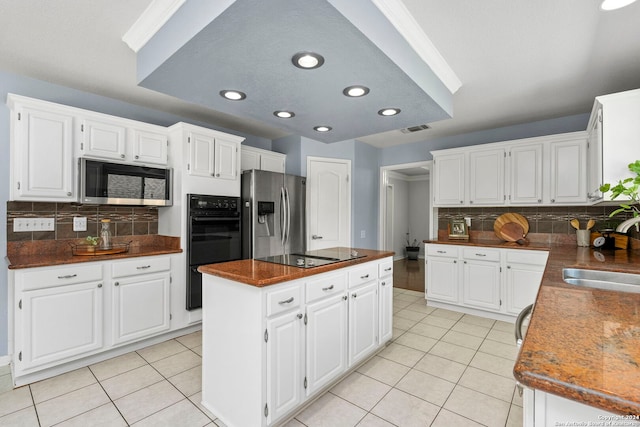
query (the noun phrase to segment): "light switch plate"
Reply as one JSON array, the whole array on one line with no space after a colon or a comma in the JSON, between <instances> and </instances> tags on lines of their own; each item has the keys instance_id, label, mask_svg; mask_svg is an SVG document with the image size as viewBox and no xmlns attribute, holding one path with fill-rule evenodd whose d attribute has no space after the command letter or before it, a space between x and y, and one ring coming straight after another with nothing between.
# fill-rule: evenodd
<instances>
[{"instance_id":1,"label":"light switch plate","mask_svg":"<svg viewBox=\"0 0 640 427\"><path fill-rule=\"evenodd\" d=\"M54 218L15 218L13 222L13 232L23 232L46 231L55 231L55 222Z\"/></svg>"},{"instance_id":2,"label":"light switch plate","mask_svg":"<svg viewBox=\"0 0 640 427\"><path fill-rule=\"evenodd\" d=\"M80 231L86 231L87 229L87 218L85 217L74 217L73 220L73 231L77 232Z\"/></svg>"}]
</instances>

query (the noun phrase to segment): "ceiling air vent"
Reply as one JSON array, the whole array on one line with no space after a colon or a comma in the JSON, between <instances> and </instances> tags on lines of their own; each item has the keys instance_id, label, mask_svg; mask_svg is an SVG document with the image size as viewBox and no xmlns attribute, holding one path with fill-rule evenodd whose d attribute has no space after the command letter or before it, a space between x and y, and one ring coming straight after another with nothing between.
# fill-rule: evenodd
<instances>
[{"instance_id":1,"label":"ceiling air vent","mask_svg":"<svg viewBox=\"0 0 640 427\"><path fill-rule=\"evenodd\" d=\"M426 130L430 128L428 125L424 124L420 125L405 128L401 129L401 132L406 134Z\"/></svg>"}]
</instances>

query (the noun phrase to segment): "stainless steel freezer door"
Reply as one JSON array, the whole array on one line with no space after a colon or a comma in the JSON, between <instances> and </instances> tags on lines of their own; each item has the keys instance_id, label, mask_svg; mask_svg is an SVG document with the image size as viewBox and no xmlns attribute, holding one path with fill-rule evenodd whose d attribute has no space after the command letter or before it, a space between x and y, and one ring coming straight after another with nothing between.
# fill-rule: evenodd
<instances>
[{"instance_id":1,"label":"stainless steel freezer door","mask_svg":"<svg viewBox=\"0 0 640 427\"><path fill-rule=\"evenodd\" d=\"M243 259L266 257L283 253L283 244L284 206L283 202L284 184L284 174L257 170L248 171L242 174L242 223ZM274 207L273 212L260 218L258 214L258 202L272 202Z\"/></svg>"}]
</instances>

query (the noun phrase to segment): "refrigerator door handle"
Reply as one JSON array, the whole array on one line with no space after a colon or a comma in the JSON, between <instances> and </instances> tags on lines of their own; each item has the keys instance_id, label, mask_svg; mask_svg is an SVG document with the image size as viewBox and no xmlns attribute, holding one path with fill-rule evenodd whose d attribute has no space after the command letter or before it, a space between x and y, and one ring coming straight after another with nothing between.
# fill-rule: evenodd
<instances>
[{"instance_id":1,"label":"refrigerator door handle","mask_svg":"<svg viewBox=\"0 0 640 427\"><path fill-rule=\"evenodd\" d=\"M285 187L286 204L287 208L287 219L286 238L285 243L289 243L290 232L291 218L291 212L290 199L289 195L288 188Z\"/></svg>"},{"instance_id":2,"label":"refrigerator door handle","mask_svg":"<svg viewBox=\"0 0 640 427\"><path fill-rule=\"evenodd\" d=\"M281 214L281 218L280 222L281 226L281 243L283 246L285 245L286 237L287 222L286 215L286 203L285 188L281 186L281 209L280 207Z\"/></svg>"}]
</instances>

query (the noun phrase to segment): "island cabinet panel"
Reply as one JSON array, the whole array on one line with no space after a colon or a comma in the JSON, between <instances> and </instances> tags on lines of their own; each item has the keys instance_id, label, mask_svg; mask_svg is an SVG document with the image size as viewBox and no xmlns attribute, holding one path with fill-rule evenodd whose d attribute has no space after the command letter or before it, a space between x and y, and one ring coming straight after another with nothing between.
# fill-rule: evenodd
<instances>
[{"instance_id":1,"label":"island cabinet panel","mask_svg":"<svg viewBox=\"0 0 640 427\"><path fill-rule=\"evenodd\" d=\"M310 400L327 390L379 350L384 342L379 337L390 338L392 329L392 259L389 257L268 286L258 287L207 274L203 276L203 405L229 427L240 426L264 426L277 425L295 414ZM383 280L385 292L379 292ZM379 320L379 310L385 318Z\"/></svg>"}]
</instances>

